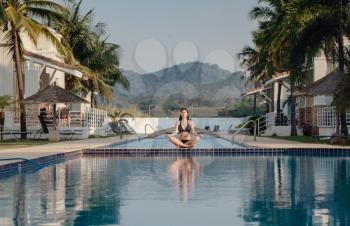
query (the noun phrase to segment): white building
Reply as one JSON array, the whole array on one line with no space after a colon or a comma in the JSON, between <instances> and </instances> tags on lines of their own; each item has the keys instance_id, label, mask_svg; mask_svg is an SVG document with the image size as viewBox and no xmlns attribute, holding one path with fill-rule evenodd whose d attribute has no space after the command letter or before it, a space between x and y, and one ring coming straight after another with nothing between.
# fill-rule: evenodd
<instances>
[{"instance_id":1,"label":"white building","mask_svg":"<svg viewBox=\"0 0 350 226\"><path fill-rule=\"evenodd\" d=\"M65 88L65 75L71 75L79 78L83 78L83 73L73 66L64 63L64 59L58 51L52 42L42 35L38 37L37 46L30 40L26 34L21 33L21 37L23 42L24 52L24 61L23 66L25 77L24 81L25 85L24 93L26 98L36 93L40 90L54 83L60 87ZM5 43L0 43L0 95L9 95L15 98L18 94L17 82L15 69L15 65ZM89 133L89 128L85 129L83 124L88 122L85 113L90 110L90 104L67 104L70 110L68 123L65 123L64 127L77 128L84 131L83 139L87 137ZM43 104L26 105L27 123L27 129L35 131L41 127L37 116L40 114L40 108L51 110L51 106ZM13 110L7 110L5 113L5 130L19 129L19 109L18 106ZM56 37L60 39L61 36L52 30ZM106 119L106 113L98 111L98 113L102 113ZM65 106L63 102L58 108ZM89 100L89 95L85 99ZM98 110L93 110L95 114ZM95 131L90 131L91 134ZM88 117L90 119L95 117ZM0 40L4 40L2 37Z\"/></svg>"},{"instance_id":2,"label":"white building","mask_svg":"<svg viewBox=\"0 0 350 226\"><path fill-rule=\"evenodd\" d=\"M271 80L264 83L262 87L248 91L242 96L255 94L258 95L260 100L270 105L270 110L260 121L267 122L267 129L263 128L262 134L269 135L275 134L279 136L286 136L290 135L290 109L288 104L283 107L281 105L283 117L277 114L277 101L278 83L282 81L281 103L287 100L287 99L290 94L288 78L289 74L287 73L276 74ZM297 106L296 111L297 117L298 131L299 135L302 135L302 128L303 124L310 124L313 128L313 135L329 136L336 131L335 124L335 107L332 106L333 96L299 96L297 99ZM336 69L334 64L327 61L325 54L321 51L314 57L312 70L309 76L307 84L310 84L323 78L328 74ZM348 120L350 125L350 113L348 113Z\"/></svg>"}]
</instances>

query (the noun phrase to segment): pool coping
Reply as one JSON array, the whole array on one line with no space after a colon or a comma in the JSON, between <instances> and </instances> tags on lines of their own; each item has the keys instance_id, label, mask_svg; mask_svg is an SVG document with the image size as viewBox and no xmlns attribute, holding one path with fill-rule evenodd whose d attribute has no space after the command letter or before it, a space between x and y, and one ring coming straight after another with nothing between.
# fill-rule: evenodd
<instances>
[{"instance_id":1,"label":"pool coping","mask_svg":"<svg viewBox=\"0 0 350 226\"><path fill-rule=\"evenodd\" d=\"M36 158L28 159L31 161L28 161L24 160L6 164L0 166L0 176L6 175L9 174L15 174L23 170L25 171L28 170L33 170L40 169L48 165L57 163L76 158L82 155L82 150L77 150L69 152L52 154Z\"/></svg>"},{"instance_id":2,"label":"pool coping","mask_svg":"<svg viewBox=\"0 0 350 226\"><path fill-rule=\"evenodd\" d=\"M21 171L40 169L48 165L57 163L76 158L82 155L84 148L80 148L67 152L61 152L52 154L48 154L43 156L32 158L27 159L29 160L16 160L13 162L1 165L0 166L0 178L4 176L12 175L17 173ZM96 149L101 148L109 147L115 144L122 144L141 139L145 137L138 137L140 138L135 138L122 140L104 145L97 146ZM37 165L39 163L40 167Z\"/></svg>"},{"instance_id":3,"label":"pool coping","mask_svg":"<svg viewBox=\"0 0 350 226\"><path fill-rule=\"evenodd\" d=\"M129 148L131 149L123 148L102 148L82 149L82 156L92 156L90 155L99 156L107 155L136 157L169 156L209 156L207 155L216 156L242 156L251 155L274 156L304 156L327 157L346 157L350 156L350 148L346 149L342 148L274 148L262 148L251 147L247 148L201 148L187 149L183 148L179 149L171 148Z\"/></svg>"},{"instance_id":4,"label":"pool coping","mask_svg":"<svg viewBox=\"0 0 350 226\"><path fill-rule=\"evenodd\" d=\"M162 148L113 148L113 145L119 144L123 144L139 140L148 139L152 137L139 137L111 143L93 148L83 148L74 150L69 152L65 152L50 154L36 158L31 158L30 161L19 161L2 165L0 165L0 176L5 175L18 173L18 171L38 168L39 167L32 163L35 162L44 167L48 165L57 163L76 158L80 156L105 156L110 155L123 157L148 157L167 156L171 157L186 156L214 156L216 157L223 156L227 157L232 156L304 156L331 157L350 157L350 148L326 147L328 148L285 148L265 148L248 145L243 143L235 142L243 148L194 148L190 149ZM221 136L216 137L230 142L230 140Z\"/></svg>"}]
</instances>

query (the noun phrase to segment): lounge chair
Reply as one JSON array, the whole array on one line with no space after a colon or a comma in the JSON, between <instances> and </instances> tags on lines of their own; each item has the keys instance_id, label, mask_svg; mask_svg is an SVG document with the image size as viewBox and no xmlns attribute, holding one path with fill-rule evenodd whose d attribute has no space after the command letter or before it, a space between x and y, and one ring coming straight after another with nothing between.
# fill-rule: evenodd
<instances>
[{"instance_id":1,"label":"lounge chair","mask_svg":"<svg viewBox=\"0 0 350 226\"><path fill-rule=\"evenodd\" d=\"M117 123L115 122L109 122L108 124L110 128L110 131L115 134L119 134L123 132L123 128L118 127Z\"/></svg>"},{"instance_id":2,"label":"lounge chair","mask_svg":"<svg viewBox=\"0 0 350 226\"><path fill-rule=\"evenodd\" d=\"M110 132L117 134L119 134L125 132L134 133L135 135L136 131L126 122L124 123L120 126L115 122L109 122L108 124L110 128Z\"/></svg>"},{"instance_id":3,"label":"lounge chair","mask_svg":"<svg viewBox=\"0 0 350 226\"><path fill-rule=\"evenodd\" d=\"M49 125L43 116L39 115L38 116L41 125L41 129L40 129L35 133L34 138L35 139L38 134L40 139L42 134L48 134L49 132L48 125ZM64 137L62 138L67 138L72 139L74 135L82 135L82 133L78 133L74 131L65 129L66 130L60 130L60 135Z\"/></svg>"}]
</instances>

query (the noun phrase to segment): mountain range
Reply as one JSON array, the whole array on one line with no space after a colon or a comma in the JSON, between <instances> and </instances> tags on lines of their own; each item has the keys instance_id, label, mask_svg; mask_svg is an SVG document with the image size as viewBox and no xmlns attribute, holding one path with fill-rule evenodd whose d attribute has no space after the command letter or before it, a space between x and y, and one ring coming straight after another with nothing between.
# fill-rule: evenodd
<instances>
[{"instance_id":1,"label":"mountain range","mask_svg":"<svg viewBox=\"0 0 350 226\"><path fill-rule=\"evenodd\" d=\"M131 103L140 105L145 104L176 103L183 105L195 104L197 106L222 106L229 101L240 98L240 94L244 87L245 81L242 72L230 72L221 68L217 65L213 64L198 62L193 62L176 65L153 73L143 74L128 70L122 70L123 75L130 81L130 90L126 90L119 85L114 86L114 98L117 102L113 104L121 105L125 103Z\"/></svg>"}]
</instances>

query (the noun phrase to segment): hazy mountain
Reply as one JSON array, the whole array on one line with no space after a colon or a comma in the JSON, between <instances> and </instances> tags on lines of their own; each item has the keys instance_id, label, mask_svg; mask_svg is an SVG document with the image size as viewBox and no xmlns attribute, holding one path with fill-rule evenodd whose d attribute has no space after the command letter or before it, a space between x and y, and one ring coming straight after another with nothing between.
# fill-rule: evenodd
<instances>
[{"instance_id":1,"label":"hazy mountain","mask_svg":"<svg viewBox=\"0 0 350 226\"><path fill-rule=\"evenodd\" d=\"M235 99L239 97L245 83L242 72L238 72L232 73L226 70L220 68L216 65L198 62L192 62L173 66L157 72L148 74L141 74L131 71L123 71L124 76L130 81L130 89L126 90L117 85L114 88L114 96L118 104L125 102L141 104L142 103L162 103L168 101L181 102L181 104L209 105L214 106L222 106L229 99Z\"/></svg>"}]
</instances>

